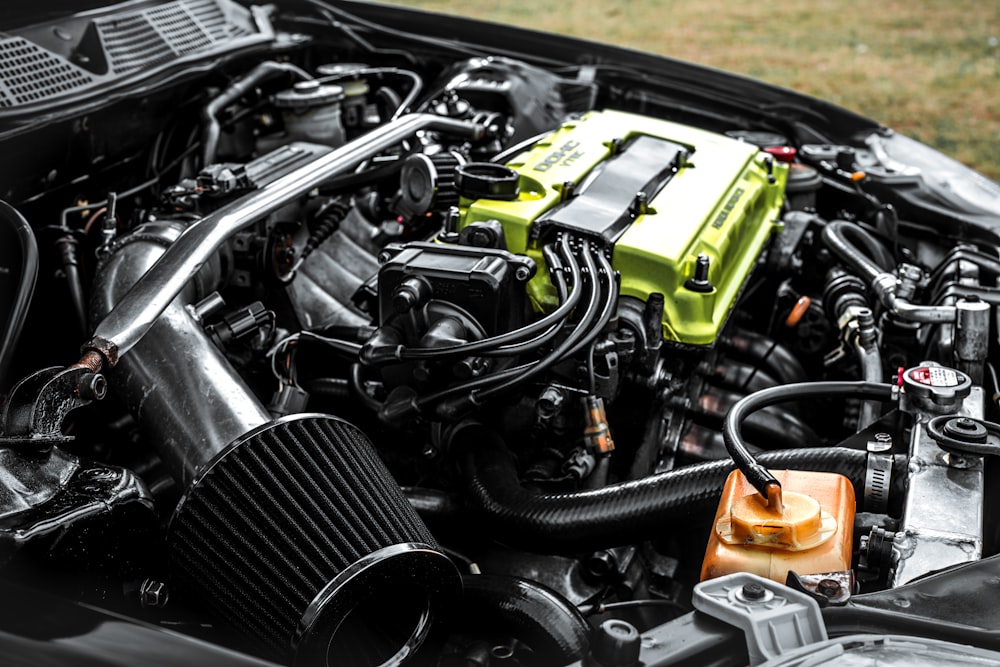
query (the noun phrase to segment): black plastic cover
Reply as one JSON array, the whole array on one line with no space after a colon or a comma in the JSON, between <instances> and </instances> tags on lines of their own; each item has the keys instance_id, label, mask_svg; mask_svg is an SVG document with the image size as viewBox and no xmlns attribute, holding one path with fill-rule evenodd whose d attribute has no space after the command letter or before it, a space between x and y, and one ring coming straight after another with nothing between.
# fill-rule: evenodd
<instances>
[{"instance_id":1,"label":"black plastic cover","mask_svg":"<svg viewBox=\"0 0 1000 667\"><path fill-rule=\"evenodd\" d=\"M534 275L536 268L534 261L527 257L496 249L427 243L410 243L403 246L390 247L388 251L397 253L381 267L378 278L380 322L384 322L396 313L393 303L394 291L403 281L418 275L429 283L431 290L430 298L443 300L465 311L480 324L488 335L508 331L522 325L524 310L524 283Z\"/></svg>"},{"instance_id":2,"label":"black plastic cover","mask_svg":"<svg viewBox=\"0 0 1000 667\"><path fill-rule=\"evenodd\" d=\"M538 219L538 229L541 233L551 226L601 238L609 243L616 241L639 215L645 213L646 202L651 201L663 188L683 164L689 153L688 148L673 142L648 136L639 136L630 142L618 153L601 164L584 181L573 198Z\"/></svg>"}]
</instances>

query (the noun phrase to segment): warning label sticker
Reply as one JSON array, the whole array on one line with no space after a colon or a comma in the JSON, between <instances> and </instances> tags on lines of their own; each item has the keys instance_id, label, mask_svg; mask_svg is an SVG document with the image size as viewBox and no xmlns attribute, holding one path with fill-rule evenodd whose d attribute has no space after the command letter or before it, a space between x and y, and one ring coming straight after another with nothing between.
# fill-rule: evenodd
<instances>
[{"instance_id":1,"label":"warning label sticker","mask_svg":"<svg viewBox=\"0 0 1000 667\"><path fill-rule=\"evenodd\" d=\"M938 367L919 367L909 372L910 379L921 384L934 387L954 387L959 385L960 381L957 373L953 369Z\"/></svg>"}]
</instances>

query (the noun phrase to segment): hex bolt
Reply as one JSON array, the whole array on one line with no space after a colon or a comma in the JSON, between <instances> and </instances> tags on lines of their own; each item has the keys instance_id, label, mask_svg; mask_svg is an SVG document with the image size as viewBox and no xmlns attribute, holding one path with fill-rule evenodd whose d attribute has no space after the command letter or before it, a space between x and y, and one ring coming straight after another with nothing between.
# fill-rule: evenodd
<instances>
[{"instance_id":1,"label":"hex bolt","mask_svg":"<svg viewBox=\"0 0 1000 667\"><path fill-rule=\"evenodd\" d=\"M867 444L867 451L873 453L883 453L891 450L893 446L893 439L891 434L884 432L879 432L874 434Z\"/></svg>"},{"instance_id":2,"label":"hex bolt","mask_svg":"<svg viewBox=\"0 0 1000 667\"><path fill-rule=\"evenodd\" d=\"M528 281L531 276L531 271L528 267L524 266L520 266L515 269L515 277L518 281L523 282Z\"/></svg>"},{"instance_id":3,"label":"hex bolt","mask_svg":"<svg viewBox=\"0 0 1000 667\"><path fill-rule=\"evenodd\" d=\"M169 590L166 584L162 582L147 578L143 582L140 587L140 600L143 607L162 607L167 604L169 597Z\"/></svg>"},{"instance_id":4,"label":"hex bolt","mask_svg":"<svg viewBox=\"0 0 1000 667\"><path fill-rule=\"evenodd\" d=\"M829 578L820 580L817 585L817 591L822 595L826 597L834 597L840 594L842 587L838 581Z\"/></svg>"},{"instance_id":5,"label":"hex bolt","mask_svg":"<svg viewBox=\"0 0 1000 667\"><path fill-rule=\"evenodd\" d=\"M760 600L764 598L766 594L766 589L760 584L755 582L751 582L743 585L742 594L745 599L750 600Z\"/></svg>"}]
</instances>

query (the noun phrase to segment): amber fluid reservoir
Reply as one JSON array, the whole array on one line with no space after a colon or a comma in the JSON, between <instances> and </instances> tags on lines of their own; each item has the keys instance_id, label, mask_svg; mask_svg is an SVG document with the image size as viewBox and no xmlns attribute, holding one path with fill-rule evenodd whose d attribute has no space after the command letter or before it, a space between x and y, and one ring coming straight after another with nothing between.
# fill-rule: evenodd
<instances>
[{"instance_id":1,"label":"amber fluid reservoir","mask_svg":"<svg viewBox=\"0 0 1000 667\"><path fill-rule=\"evenodd\" d=\"M781 507L771 507L738 470L727 478L702 567L701 579L705 580L737 572L748 572L784 583L790 569L800 575L849 570L851 566L855 497L851 481L839 474L786 470L770 470L781 485Z\"/></svg>"}]
</instances>

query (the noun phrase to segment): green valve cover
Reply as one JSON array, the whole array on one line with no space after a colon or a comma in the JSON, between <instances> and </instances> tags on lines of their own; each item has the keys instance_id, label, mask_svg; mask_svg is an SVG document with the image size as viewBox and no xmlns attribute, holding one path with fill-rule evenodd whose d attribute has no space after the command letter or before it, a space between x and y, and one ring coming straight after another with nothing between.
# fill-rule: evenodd
<instances>
[{"instance_id":1,"label":"green valve cover","mask_svg":"<svg viewBox=\"0 0 1000 667\"><path fill-rule=\"evenodd\" d=\"M687 345L709 345L714 342L769 236L778 229L787 169L751 144L679 124L617 111L591 112L561 127L507 164L519 174L520 193L515 201L463 200L461 227L478 221L497 220L503 225L509 251L531 255L542 267L541 245L557 228L595 238L612 247L612 264L621 274L621 294L645 301L652 292L665 295L664 339ZM541 269L529 285L529 294L537 307L546 311L555 305L554 290ZM701 292L684 286L693 276L699 253L709 257L709 287Z\"/></svg>"}]
</instances>

